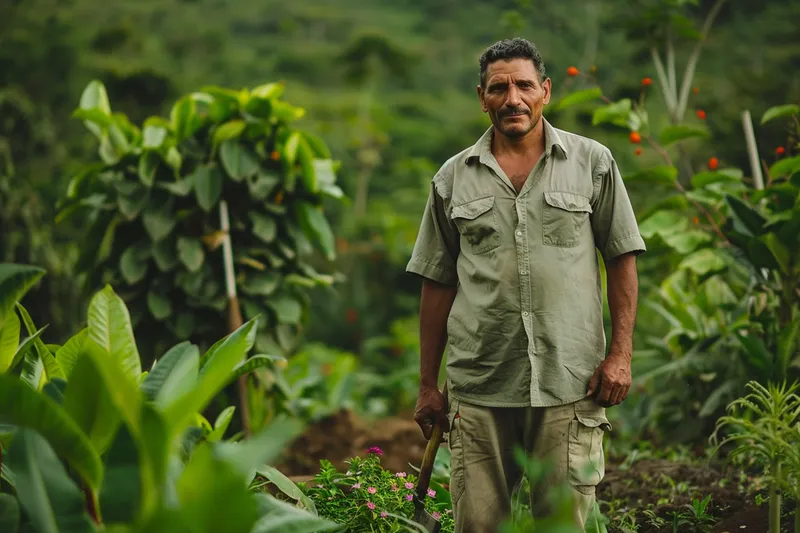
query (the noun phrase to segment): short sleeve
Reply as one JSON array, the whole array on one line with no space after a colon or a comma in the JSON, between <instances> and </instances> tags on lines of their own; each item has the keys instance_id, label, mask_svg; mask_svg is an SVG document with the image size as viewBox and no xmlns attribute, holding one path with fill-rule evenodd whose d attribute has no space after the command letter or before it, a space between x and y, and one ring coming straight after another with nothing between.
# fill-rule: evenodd
<instances>
[{"instance_id":1,"label":"short sleeve","mask_svg":"<svg viewBox=\"0 0 800 533\"><path fill-rule=\"evenodd\" d=\"M447 216L443 199L437 192L436 187L432 184L411 258L407 266L406 271L440 283L453 286L457 284L456 264L459 252L459 234L457 229Z\"/></svg>"},{"instance_id":2,"label":"short sleeve","mask_svg":"<svg viewBox=\"0 0 800 533\"><path fill-rule=\"evenodd\" d=\"M638 255L646 251L645 243L640 233L634 211L617 165L610 153L605 151L595 167L593 178L594 182L594 198L592 208L591 222L596 245L605 260L609 260L627 253L633 253Z\"/></svg>"}]
</instances>

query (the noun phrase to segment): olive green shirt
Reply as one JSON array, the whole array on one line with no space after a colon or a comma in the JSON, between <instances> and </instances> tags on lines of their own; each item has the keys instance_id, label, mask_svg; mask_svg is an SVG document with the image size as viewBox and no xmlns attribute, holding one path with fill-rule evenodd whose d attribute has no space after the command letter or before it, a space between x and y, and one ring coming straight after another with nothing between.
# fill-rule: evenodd
<instances>
[{"instance_id":1,"label":"olive green shirt","mask_svg":"<svg viewBox=\"0 0 800 533\"><path fill-rule=\"evenodd\" d=\"M606 260L631 252L639 254L646 250L619 170L609 149L596 141L555 128L545 120L545 151L518 194L491 152L492 127L474 145L449 159L433 177L430 194L407 272L459 288L447 321L448 347L446 364L449 394L462 401L484 406L556 406L584 399L591 376L605 356L606 345L602 306L603 298L597 250Z\"/></svg>"}]
</instances>

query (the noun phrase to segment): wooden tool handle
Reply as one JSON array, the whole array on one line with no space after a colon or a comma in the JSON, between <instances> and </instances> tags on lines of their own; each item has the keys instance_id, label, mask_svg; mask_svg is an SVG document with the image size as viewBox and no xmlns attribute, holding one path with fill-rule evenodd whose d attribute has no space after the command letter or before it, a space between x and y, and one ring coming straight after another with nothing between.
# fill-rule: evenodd
<instances>
[{"instance_id":1,"label":"wooden tool handle","mask_svg":"<svg viewBox=\"0 0 800 533\"><path fill-rule=\"evenodd\" d=\"M437 420L433 427L432 435L427 444L423 458L419 474L416 491L419 500L423 502L428 489L435 460L438 449L442 441L443 435L443 429L440 422Z\"/></svg>"}]
</instances>

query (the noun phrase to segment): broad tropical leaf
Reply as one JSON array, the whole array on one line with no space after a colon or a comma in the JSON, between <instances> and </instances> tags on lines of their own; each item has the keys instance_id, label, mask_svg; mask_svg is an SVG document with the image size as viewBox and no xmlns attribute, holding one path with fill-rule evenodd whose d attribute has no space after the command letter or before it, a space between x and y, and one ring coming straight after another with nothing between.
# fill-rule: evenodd
<instances>
[{"instance_id":1,"label":"broad tropical leaf","mask_svg":"<svg viewBox=\"0 0 800 533\"><path fill-rule=\"evenodd\" d=\"M624 177L624 181L629 182L644 182L668 185L674 185L677 179L678 171L676 167L663 165L665 166L658 166L642 170Z\"/></svg>"},{"instance_id":2,"label":"broad tropical leaf","mask_svg":"<svg viewBox=\"0 0 800 533\"><path fill-rule=\"evenodd\" d=\"M141 386L142 392L151 400L162 406L168 406L171 402L187 393L195 386L199 370L199 351L197 346L187 341L173 347L159 360L148 374Z\"/></svg>"},{"instance_id":3,"label":"broad tropical leaf","mask_svg":"<svg viewBox=\"0 0 800 533\"><path fill-rule=\"evenodd\" d=\"M778 118L795 115L800 113L800 106L793 104L788 104L784 105L774 106L766 110L761 120L761 125Z\"/></svg>"},{"instance_id":4,"label":"broad tropical leaf","mask_svg":"<svg viewBox=\"0 0 800 533\"><path fill-rule=\"evenodd\" d=\"M60 365L41 339L41 331L34 337L34 348L39 357L42 361L48 379L66 379L66 375ZM34 336L37 332L36 327L26 309L22 305L18 303L17 308L24 324L29 335Z\"/></svg>"},{"instance_id":5,"label":"broad tropical leaf","mask_svg":"<svg viewBox=\"0 0 800 533\"><path fill-rule=\"evenodd\" d=\"M69 339L55 354L56 359L59 363L68 379L76 365L84 343L88 335L88 328L85 328Z\"/></svg>"},{"instance_id":6,"label":"broad tropical leaf","mask_svg":"<svg viewBox=\"0 0 800 533\"><path fill-rule=\"evenodd\" d=\"M1 328L5 317L8 313L12 313L15 305L41 277L45 275L45 270L34 266L15 264L5 264L0 264L0 326Z\"/></svg>"},{"instance_id":7,"label":"broad tropical leaf","mask_svg":"<svg viewBox=\"0 0 800 533\"><path fill-rule=\"evenodd\" d=\"M87 436L62 408L47 396L38 393L17 378L7 375L0 375L0 423L6 423L35 430L49 442L62 458L66 460L92 488L97 488L102 478L102 467L100 459Z\"/></svg>"},{"instance_id":8,"label":"broad tropical leaf","mask_svg":"<svg viewBox=\"0 0 800 533\"><path fill-rule=\"evenodd\" d=\"M10 369L19 345L21 324L16 313L11 312L6 316L5 321L0 320L0 373L4 373Z\"/></svg>"},{"instance_id":9,"label":"broad tropical leaf","mask_svg":"<svg viewBox=\"0 0 800 533\"><path fill-rule=\"evenodd\" d=\"M659 138L661 144L665 146L691 138L706 138L710 137L710 133L708 129L704 127L682 124L666 126L661 132Z\"/></svg>"},{"instance_id":10,"label":"broad tropical leaf","mask_svg":"<svg viewBox=\"0 0 800 533\"><path fill-rule=\"evenodd\" d=\"M597 87L587 89L573 92L567 95L563 98L554 106L554 111L559 111L575 105L596 100L602 97L602 89Z\"/></svg>"},{"instance_id":11,"label":"broad tropical leaf","mask_svg":"<svg viewBox=\"0 0 800 533\"><path fill-rule=\"evenodd\" d=\"M88 337L94 342L105 352L106 356L114 360L125 374L136 381L141 373L141 363L132 328L128 310L124 302L116 294L111 287L107 285L92 298L88 313Z\"/></svg>"},{"instance_id":12,"label":"broad tropical leaf","mask_svg":"<svg viewBox=\"0 0 800 533\"><path fill-rule=\"evenodd\" d=\"M16 476L16 489L20 504L39 533L79 533L96 531L87 513L84 498L79 489L68 475L49 442L34 431L27 429L20 429L17 433L9 451L9 463Z\"/></svg>"}]
</instances>

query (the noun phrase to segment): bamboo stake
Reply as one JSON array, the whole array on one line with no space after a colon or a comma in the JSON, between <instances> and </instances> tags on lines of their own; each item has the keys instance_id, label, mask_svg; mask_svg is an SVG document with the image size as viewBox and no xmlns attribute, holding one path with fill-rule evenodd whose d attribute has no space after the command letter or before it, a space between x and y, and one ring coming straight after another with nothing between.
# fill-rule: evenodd
<instances>
[{"instance_id":1,"label":"bamboo stake","mask_svg":"<svg viewBox=\"0 0 800 533\"><path fill-rule=\"evenodd\" d=\"M220 221L221 229L224 235L222 240L223 254L223 262L225 275L226 291L228 299L228 326L231 333L242 326L243 320L237 295L235 281L229 218L227 204L224 200L220 202ZM238 377L238 386L241 414L242 428L245 436L249 436L251 431L249 412L247 401L247 374Z\"/></svg>"},{"instance_id":2,"label":"bamboo stake","mask_svg":"<svg viewBox=\"0 0 800 533\"><path fill-rule=\"evenodd\" d=\"M764 186L762 174L758 154L752 120L749 110L742 111L742 120L745 137L754 185L757 190L763 190Z\"/></svg>"}]
</instances>

